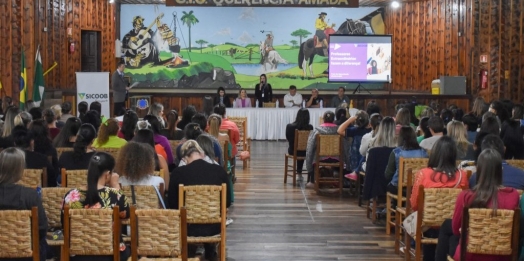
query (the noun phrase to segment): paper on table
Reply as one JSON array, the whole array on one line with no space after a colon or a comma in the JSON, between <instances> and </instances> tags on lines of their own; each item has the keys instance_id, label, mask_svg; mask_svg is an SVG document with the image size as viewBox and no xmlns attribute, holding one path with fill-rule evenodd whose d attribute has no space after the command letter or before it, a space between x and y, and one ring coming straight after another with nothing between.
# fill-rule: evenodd
<instances>
[{"instance_id":1,"label":"paper on table","mask_svg":"<svg viewBox=\"0 0 524 261\"><path fill-rule=\"evenodd\" d=\"M132 88L138 85L139 83L140 82L137 82L133 83L133 84L128 87L131 88Z\"/></svg>"}]
</instances>

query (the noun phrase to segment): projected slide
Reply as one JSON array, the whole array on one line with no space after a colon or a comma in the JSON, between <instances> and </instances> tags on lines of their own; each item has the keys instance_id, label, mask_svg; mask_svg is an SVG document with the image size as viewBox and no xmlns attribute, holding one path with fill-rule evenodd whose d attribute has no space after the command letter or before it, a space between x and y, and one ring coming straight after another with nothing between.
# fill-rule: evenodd
<instances>
[{"instance_id":1,"label":"projected slide","mask_svg":"<svg viewBox=\"0 0 524 261\"><path fill-rule=\"evenodd\" d=\"M334 82L390 82L391 76L391 36L376 36L378 35L369 36L334 35L330 36L329 51L329 81Z\"/></svg>"}]
</instances>

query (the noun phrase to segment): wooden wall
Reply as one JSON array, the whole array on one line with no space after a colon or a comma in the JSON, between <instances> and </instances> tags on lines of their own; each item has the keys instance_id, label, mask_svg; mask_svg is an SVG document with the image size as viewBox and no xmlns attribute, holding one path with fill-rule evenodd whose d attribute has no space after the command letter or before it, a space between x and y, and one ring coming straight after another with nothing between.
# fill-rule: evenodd
<instances>
[{"instance_id":1,"label":"wooden wall","mask_svg":"<svg viewBox=\"0 0 524 261\"><path fill-rule=\"evenodd\" d=\"M412 91L430 92L431 81L442 75L453 76L466 76L468 81L468 93L474 96L481 95L487 100L506 98L521 102L524 98L524 45L522 40L524 36L524 18L522 14L524 10L524 1L516 0L427 0L423 1L403 3L399 9L386 8L386 19L387 33L393 35L393 91L407 90ZM487 89L479 89L479 69L487 69L489 73L489 85ZM489 64L480 64L480 54L489 54ZM505 78L507 70L510 77Z\"/></svg>"},{"instance_id":2,"label":"wooden wall","mask_svg":"<svg viewBox=\"0 0 524 261\"><path fill-rule=\"evenodd\" d=\"M32 91L35 55L38 44L40 48L44 70L48 69L56 61L59 65L45 77L46 90L71 90L76 88L75 72L81 71L80 52L81 30L101 31L102 71L112 71L116 66L114 56L115 26L114 15L114 6L106 0L2 0L0 4L0 48L3 52L0 56L0 80L3 84L6 95L13 96L13 100L18 101L21 51L24 47L26 57L25 61L28 74L28 99L32 99ZM74 53L69 52L69 39L76 41L76 49ZM67 34L67 28L72 28L72 34L70 38Z\"/></svg>"}]
</instances>

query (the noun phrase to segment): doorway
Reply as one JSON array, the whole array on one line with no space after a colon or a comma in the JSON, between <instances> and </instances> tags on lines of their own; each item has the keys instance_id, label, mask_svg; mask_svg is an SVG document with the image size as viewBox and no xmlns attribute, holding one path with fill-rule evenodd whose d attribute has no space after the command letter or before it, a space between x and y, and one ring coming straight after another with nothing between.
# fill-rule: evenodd
<instances>
[{"instance_id":1,"label":"doorway","mask_svg":"<svg viewBox=\"0 0 524 261\"><path fill-rule=\"evenodd\" d=\"M101 31L97 31L81 30L81 72L101 72Z\"/></svg>"}]
</instances>

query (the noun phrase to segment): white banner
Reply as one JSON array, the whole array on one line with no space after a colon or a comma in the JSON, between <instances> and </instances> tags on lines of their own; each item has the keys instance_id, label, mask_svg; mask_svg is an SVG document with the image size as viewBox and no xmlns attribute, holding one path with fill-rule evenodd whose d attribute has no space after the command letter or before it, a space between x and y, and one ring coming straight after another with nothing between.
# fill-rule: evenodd
<instances>
[{"instance_id":1,"label":"white banner","mask_svg":"<svg viewBox=\"0 0 524 261\"><path fill-rule=\"evenodd\" d=\"M85 100L89 104L95 101L101 102L102 107L102 116L105 116L106 118L110 118L110 110L109 87L109 72L76 72L77 88L77 104Z\"/></svg>"}]
</instances>

